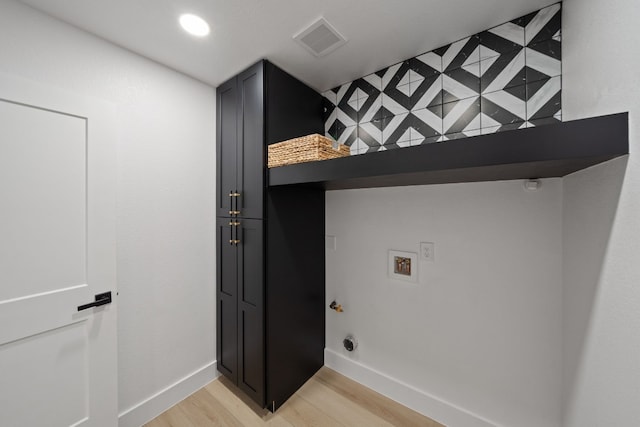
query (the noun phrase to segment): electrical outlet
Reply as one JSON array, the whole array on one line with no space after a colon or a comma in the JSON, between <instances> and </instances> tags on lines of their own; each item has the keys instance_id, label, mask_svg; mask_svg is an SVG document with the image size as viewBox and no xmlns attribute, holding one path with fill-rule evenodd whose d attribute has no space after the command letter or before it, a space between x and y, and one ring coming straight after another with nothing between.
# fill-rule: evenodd
<instances>
[{"instance_id":1,"label":"electrical outlet","mask_svg":"<svg viewBox=\"0 0 640 427\"><path fill-rule=\"evenodd\" d=\"M422 260L434 262L435 260L434 243L430 242L421 242L420 245L420 255Z\"/></svg>"}]
</instances>

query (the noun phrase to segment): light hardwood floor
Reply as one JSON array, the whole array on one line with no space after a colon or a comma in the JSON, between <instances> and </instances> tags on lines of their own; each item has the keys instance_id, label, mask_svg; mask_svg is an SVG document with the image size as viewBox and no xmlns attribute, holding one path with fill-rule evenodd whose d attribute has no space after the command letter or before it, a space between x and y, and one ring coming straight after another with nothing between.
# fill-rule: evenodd
<instances>
[{"instance_id":1,"label":"light hardwood floor","mask_svg":"<svg viewBox=\"0 0 640 427\"><path fill-rule=\"evenodd\" d=\"M375 392L347 378L328 368L324 367L298 390L288 401L273 414L259 407L242 395L234 385L222 377L209 384L148 423L146 427L191 427L214 426L269 426L273 427L328 426L362 427L377 426L400 426L443 427L442 425Z\"/></svg>"}]
</instances>

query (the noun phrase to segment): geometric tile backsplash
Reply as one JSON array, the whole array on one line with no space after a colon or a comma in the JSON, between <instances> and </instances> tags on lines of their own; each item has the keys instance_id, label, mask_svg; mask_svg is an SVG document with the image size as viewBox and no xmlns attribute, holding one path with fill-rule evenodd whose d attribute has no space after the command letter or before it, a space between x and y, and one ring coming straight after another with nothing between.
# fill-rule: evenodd
<instances>
[{"instance_id":1,"label":"geometric tile backsplash","mask_svg":"<svg viewBox=\"0 0 640 427\"><path fill-rule=\"evenodd\" d=\"M324 93L326 135L351 147L351 154L360 154L448 140L506 130L536 126L561 121L561 4L557 3L538 11L386 68L377 72L340 86Z\"/></svg>"}]
</instances>

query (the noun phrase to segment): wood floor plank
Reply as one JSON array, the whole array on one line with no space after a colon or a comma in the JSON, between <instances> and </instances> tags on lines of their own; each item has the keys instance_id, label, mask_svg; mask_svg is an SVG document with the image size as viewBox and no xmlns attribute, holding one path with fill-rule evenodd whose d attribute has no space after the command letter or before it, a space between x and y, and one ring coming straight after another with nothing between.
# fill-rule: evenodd
<instances>
[{"instance_id":1,"label":"wood floor plank","mask_svg":"<svg viewBox=\"0 0 640 427\"><path fill-rule=\"evenodd\" d=\"M244 395L234 386L225 379L222 378L205 386L205 389L214 396L245 426L251 427L256 426L294 427L278 414L274 414L263 408L261 408Z\"/></svg>"},{"instance_id":2,"label":"wood floor plank","mask_svg":"<svg viewBox=\"0 0 640 427\"><path fill-rule=\"evenodd\" d=\"M240 425L249 427L264 426L264 422L261 417L257 414L246 404L239 398L229 391L227 387L223 385L221 381L217 380L205 386L205 390L213 397L219 400L222 405L229 410L240 423Z\"/></svg>"},{"instance_id":3,"label":"wood floor plank","mask_svg":"<svg viewBox=\"0 0 640 427\"><path fill-rule=\"evenodd\" d=\"M192 423L181 408L178 406L173 406L171 411L169 411L167 419L171 427L199 427Z\"/></svg>"},{"instance_id":4,"label":"wood floor plank","mask_svg":"<svg viewBox=\"0 0 640 427\"><path fill-rule=\"evenodd\" d=\"M318 408L326 412L344 424L350 426L365 426L388 427L393 425L385 420L375 415L352 401L341 396L314 378L311 378L296 394Z\"/></svg>"},{"instance_id":5,"label":"wood floor plank","mask_svg":"<svg viewBox=\"0 0 640 427\"><path fill-rule=\"evenodd\" d=\"M426 427L444 427L443 425L420 414L374 391L365 387L358 383L328 368L322 367L314 377L314 378L326 386L387 421L393 425L411 427L415 426Z\"/></svg>"},{"instance_id":6,"label":"wood floor plank","mask_svg":"<svg viewBox=\"0 0 640 427\"><path fill-rule=\"evenodd\" d=\"M147 427L197 427L196 425L192 424L187 415L176 405L175 405L160 416L145 425Z\"/></svg>"},{"instance_id":7,"label":"wood floor plank","mask_svg":"<svg viewBox=\"0 0 640 427\"><path fill-rule=\"evenodd\" d=\"M220 401L205 390L201 389L188 398L178 404L188 415L192 422L199 426L215 426L242 427L243 425Z\"/></svg>"},{"instance_id":8,"label":"wood floor plank","mask_svg":"<svg viewBox=\"0 0 640 427\"><path fill-rule=\"evenodd\" d=\"M324 367L304 385L273 414L267 410L259 407L223 376L215 380L148 423L146 427L294 427L350 427L354 426L381 427L395 426L408 427L445 427L440 424L385 397L329 369Z\"/></svg>"},{"instance_id":9,"label":"wood floor plank","mask_svg":"<svg viewBox=\"0 0 640 427\"><path fill-rule=\"evenodd\" d=\"M347 427L334 418L330 415L311 404L296 394L294 394L283 406L279 408L277 412L292 425L297 426L322 427L328 427L332 426L339 427Z\"/></svg>"},{"instance_id":10,"label":"wood floor plank","mask_svg":"<svg viewBox=\"0 0 640 427\"><path fill-rule=\"evenodd\" d=\"M171 427L169 424L167 419L168 417L167 413L173 410L173 407L168 410L148 423L143 426L148 427Z\"/></svg>"}]
</instances>

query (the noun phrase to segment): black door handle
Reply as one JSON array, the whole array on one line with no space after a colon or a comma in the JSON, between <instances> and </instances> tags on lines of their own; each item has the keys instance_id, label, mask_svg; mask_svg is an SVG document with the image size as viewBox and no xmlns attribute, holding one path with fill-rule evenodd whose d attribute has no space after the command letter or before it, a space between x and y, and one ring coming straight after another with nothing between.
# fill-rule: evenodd
<instances>
[{"instance_id":1,"label":"black door handle","mask_svg":"<svg viewBox=\"0 0 640 427\"><path fill-rule=\"evenodd\" d=\"M94 302L78 306L77 309L79 311L85 310L94 307L96 307L108 304L112 302L111 291L95 295L95 300Z\"/></svg>"}]
</instances>

